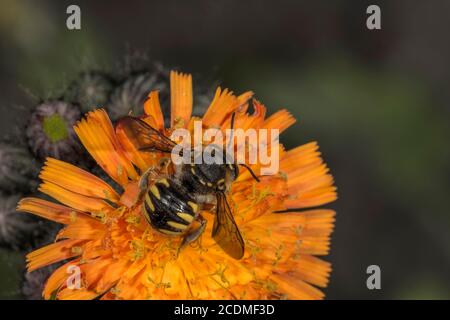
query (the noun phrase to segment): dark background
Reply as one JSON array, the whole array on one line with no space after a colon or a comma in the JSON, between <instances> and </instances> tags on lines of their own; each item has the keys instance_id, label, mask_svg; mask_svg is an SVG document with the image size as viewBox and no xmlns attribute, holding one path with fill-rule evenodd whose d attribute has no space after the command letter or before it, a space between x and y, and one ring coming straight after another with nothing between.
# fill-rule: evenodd
<instances>
[{"instance_id":1,"label":"dark background","mask_svg":"<svg viewBox=\"0 0 450 320\"><path fill-rule=\"evenodd\" d=\"M450 2L446 1L224 1L26 1L0 0L0 135L7 134L26 119L33 95L44 98L56 94L81 71L92 69L113 69L129 47L149 53L150 58L194 75L194 80L207 79L216 80L238 93L251 89L271 111L287 107L300 121L281 138L290 147L316 139L338 185L339 200L328 206L337 210L337 218L330 256L325 258L334 264L330 284L325 291L329 299L391 299L450 298L450 215L447 202L450 191L449 113L450 49ZM0 255L0 298L18 298L19 269L23 264L24 254L1 250ZM82 31L66 30L66 9L69 4L79 4L82 14ZM382 30L369 31L366 27L366 9L369 4L379 4L382 12ZM380 265L382 273L382 289L370 291L366 286L366 267L372 264Z\"/></svg>"}]
</instances>

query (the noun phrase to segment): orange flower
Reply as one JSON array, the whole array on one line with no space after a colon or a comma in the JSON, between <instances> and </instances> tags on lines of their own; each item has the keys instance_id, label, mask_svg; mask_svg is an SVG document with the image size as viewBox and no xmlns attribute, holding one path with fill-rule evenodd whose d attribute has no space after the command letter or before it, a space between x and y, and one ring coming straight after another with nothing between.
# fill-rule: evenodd
<instances>
[{"instance_id":1,"label":"orange flower","mask_svg":"<svg viewBox=\"0 0 450 320\"><path fill-rule=\"evenodd\" d=\"M326 287L331 269L330 264L316 257L328 254L335 212L328 209L300 210L325 204L337 199L333 179L321 158L315 141L288 151L280 146L280 171L277 175L261 176L258 184L245 169L233 184L230 196L235 218L245 242L245 253L242 259L236 260L227 255L211 237L214 214L206 211L201 214L209 221L206 230L198 240L177 253L181 238L164 235L154 230L141 215L140 206L133 206L138 191L137 182L142 172L159 162L162 154L139 152L132 144L119 126L114 128L105 111L97 110L90 113L75 126L75 132L97 163L124 189L120 194L99 178L71 164L48 158L40 176L43 181L39 189L62 204L58 204L37 198L26 198L19 201L18 210L31 213L65 225L53 243L27 255L29 272L63 260L70 260L54 272L47 281L43 293L44 299L91 299L100 297L104 299L268 299L275 298L304 299L320 299L325 295L316 287ZM253 99L254 113L247 113L251 91L236 97L231 91L218 89L210 106L202 119L204 127L230 128L231 114L235 112L235 128L274 129L285 130L296 120L284 109L266 118L266 107ZM171 72L171 128L165 129L157 92L151 92L144 106L143 120L168 135L172 129L182 127L192 129L192 76ZM68 287L68 266L77 266L81 272L81 283L79 288ZM251 167L258 173L259 163Z\"/></svg>"}]
</instances>

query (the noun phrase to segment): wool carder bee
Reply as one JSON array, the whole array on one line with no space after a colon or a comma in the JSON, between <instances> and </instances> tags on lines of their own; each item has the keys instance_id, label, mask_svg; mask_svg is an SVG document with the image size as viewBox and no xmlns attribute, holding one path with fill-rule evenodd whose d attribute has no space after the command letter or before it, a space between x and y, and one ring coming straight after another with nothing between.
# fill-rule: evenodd
<instances>
[{"instance_id":1,"label":"wool carder bee","mask_svg":"<svg viewBox=\"0 0 450 320\"><path fill-rule=\"evenodd\" d=\"M173 164L174 169L172 173L152 168L142 174L139 184L142 196L142 213L150 225L156 230L167 235L183 237L180 248L196 240L204 232L207 221L201 214L202 209L209 207L215 208L215 216L212 231L212 237L223 250L233 258L238 259L243 257L245 248L244 241L233 217L232 210L227 199L232 184L239 174L239 165L246 167L257 181L259 180L249 167L244 164L226 161L228 156L223 147L218 145L211 145L225 157L221 163L213 163L197 162L193 157L191 162L178 165ZM130 140L138 150L150 152L161 152L169 154L177 144L159 131L138 118L130 116L122 117L118 122ZM193 221L199 221L198 227L193 228ZM234 121L234 113L231 121L233 126Z\"/></svg>"}]
</instances>

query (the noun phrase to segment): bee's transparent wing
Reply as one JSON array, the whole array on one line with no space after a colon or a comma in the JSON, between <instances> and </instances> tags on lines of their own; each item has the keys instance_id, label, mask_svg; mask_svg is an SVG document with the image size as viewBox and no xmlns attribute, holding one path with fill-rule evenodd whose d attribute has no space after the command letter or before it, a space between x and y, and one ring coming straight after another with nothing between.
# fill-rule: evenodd
<instances>
[{"instance_id":1,"label":"bee's transparent wing","mask_svg":"<svg viewBox=\"0 0 450 320\"><path fill-rule=\"evenodd\" d=\"M138 118L130 116L125 116L118 120L117 125L121 127L124 131L127 136L133 144L138 150L145 151L158 151L167 153L171 152L176 143L152 127L142 120Z\"/></svg>"},{"instance_id":2,"label":"bee's transparent wing","mask_svg":"<svg viewBox=\"0 0 450 320\"><path fill-rule=\"evenodd\" d=\"M227 254L236 259L241 259L244 254L244 241L234 220L233 215L224 193L220 192L217 195L217 209L212 231L212 237Z\"/></svg>"}]
</instances>

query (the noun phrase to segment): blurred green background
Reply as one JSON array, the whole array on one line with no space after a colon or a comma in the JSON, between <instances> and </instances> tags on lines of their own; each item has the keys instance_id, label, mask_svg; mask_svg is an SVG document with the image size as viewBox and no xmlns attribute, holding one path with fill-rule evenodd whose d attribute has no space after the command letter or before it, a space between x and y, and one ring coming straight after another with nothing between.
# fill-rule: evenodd
<instances>
[{"instance_id":1,"label":"blurred green background","mask_svg":"<svg viewBox=\"0 0 450 320\"><path fill-rule=\"evenodd\" d=\"M90 69L113 70L129 48L147 52L151 59L194 75L194 80L203 78L216 80L238 93L250 89L272 111L285 106L299 119L298 123L284 134L282 140L290 147L313 140L319 141L323 155L335 178L340 200L327 206L336 209L338 214L329 260L334 264L329 287L325 290L328 299L450 299L450 214L447 202L450 192L450 89L450 42L448 38L450 1L376 1L382 11L382 30L370 31L366 27L368 1L126 1L66 1L0 0L0 111L0 134L4 136L25 120L34 96L45 98L55 96L81 71ZM17 271L23 268L24 253L0 251L0 298L18 298L20 277ZM82 14L82 30L69 32L66 27L66 9L69 4L79 4ZM380 265L382 289L369 291L366 286L366 267L372 264Z\"/></svg>"}]
</instances>

